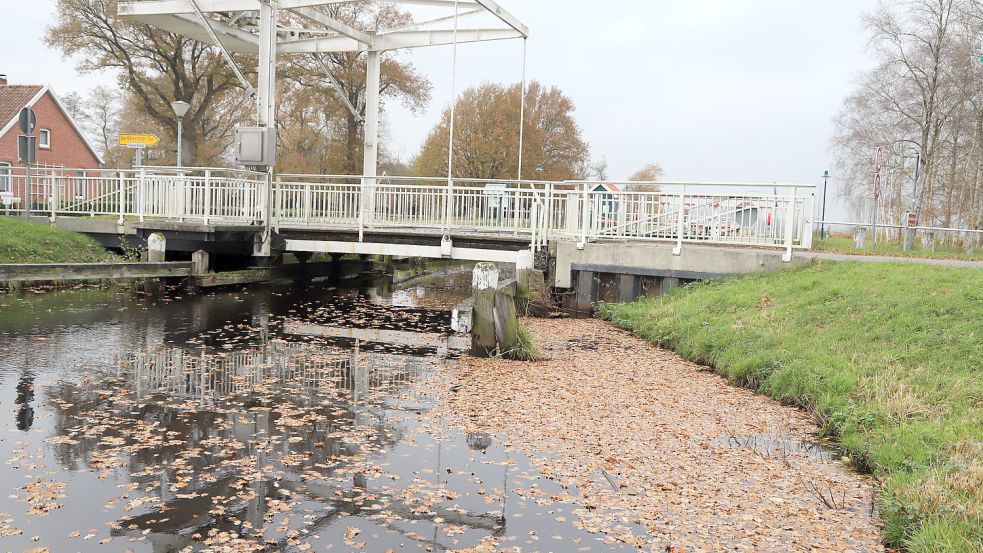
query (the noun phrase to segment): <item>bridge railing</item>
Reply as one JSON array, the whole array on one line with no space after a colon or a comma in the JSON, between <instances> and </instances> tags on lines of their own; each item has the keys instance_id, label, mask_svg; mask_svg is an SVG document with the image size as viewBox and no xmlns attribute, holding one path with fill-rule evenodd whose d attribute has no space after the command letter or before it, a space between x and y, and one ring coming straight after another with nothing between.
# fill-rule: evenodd
<instances>
[{"instance_id":1,"label":"bridge railing","mask_svg":"<svg viewBox=\"0 0 983 553\"><path fill-rule=\"evenodd\" d=\"M538 220L533 214L541 210L545 213L546 200L553 184L548 182L477 179L457 179L383 176L373 177L334 175L304 175L287 174L278 176L274 185L274 219L279 226L300 225L317 227L357 226L361 229L414 228L457 230L491 233L531 234Z\"/></svg>"},{"instance_id":2,"label":"bridge railing","mask_svg":"<svg viewBox=\"0 0 983 553\"><path fill-rule=\"evenodd\" d=\"M456 179L419 177L279 174L268 184L269 174L242 170L203 168L143 167L132 170L32 169L29 183L24 167L0 168L0 209L58 216L115 216L121 221L128 217L263 224L267 219L278 228L317 228L365 231L390 229L499 234L526 237L534 250L546 245L552 237L585 243L600 240L673 241L678 251L687 243L785 248L790 254L793 249L812 247L813 189L812 185L717 182L668 182L522 181L495 179Z\"/></svg>"},{"instance_id":3,"label":"bridge railing","mask_svg":"<svg viewBox=\"0 0 983 553\"><path fill-rule=\"evenodd\" d=\"M33 214L51 216L115 216L121 221L128 217L138 218L203 219L206 223L211 219L252 223L262 220L263 198L266 185L266 173L214 168L182 168L146 167L128 170L45 168L4 167L0 173L0 210L17 213L29 211Z\"/></svg>"},{"instance_id":4,"label":"bridge railing","mask_svg":"<svg viewBox=\"0 0 983 553\"><path fill-rule=\"evenodd\" d=\"M789 250L811 247L813 212L812 185L747 184L718 182L697 183L693 182L567 182L579 188L579 199L576 192L567 192L567 213L579 213L579 219L568 217L566 227L561 233L578 236L581 244L591 240L628 239L635 241L675 241L677 250L685 243L701 243L755 247L783 247Z\"/></svg>"}]
</instances>

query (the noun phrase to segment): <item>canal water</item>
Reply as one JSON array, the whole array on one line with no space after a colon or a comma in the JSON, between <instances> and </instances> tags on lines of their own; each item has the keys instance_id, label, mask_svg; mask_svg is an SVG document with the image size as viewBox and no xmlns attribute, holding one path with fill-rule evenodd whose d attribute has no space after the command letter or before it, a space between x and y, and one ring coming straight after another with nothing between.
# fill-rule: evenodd
<instances>
[{"instance_id":1,"label":"canal water","mask_svg":"<svg viewBox=\"0 0 983 553\"><path fill-rule=\"evenodd\" d=\"M224 291L194 296L172 291L156 297L130 291L84 289L0 297L0 551L120 551L149 552L194 551L621 551L622 544L581 527L575 492L539 475L528 459L485 434L463 434L446 421L429 418L437 386L446 386L462 345L460 337L449 336L450 308L469 293L470 269L454 265L428 274L360 275L344 280Z\"/></svg>"}]
</instances>

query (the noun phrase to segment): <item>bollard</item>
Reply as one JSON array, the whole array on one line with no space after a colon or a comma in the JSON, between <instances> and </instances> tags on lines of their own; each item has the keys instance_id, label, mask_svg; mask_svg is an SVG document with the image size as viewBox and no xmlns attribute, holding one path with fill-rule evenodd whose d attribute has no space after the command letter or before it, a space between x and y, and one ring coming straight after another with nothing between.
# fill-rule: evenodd
<instances>
[{"instance_id":1,"label":"bollard","mask_svg":"<svg viewBox=\"0 0 983 553\"><path fill-rule=\"evenodd\" d=\"M860 250L865 249L866 245L866 237L867 229L864 227L856 227L854 233L854 248Z\"/></svg>"},{"instance_id":2,"label":"bollard","mask_svg":"<svg viewBox=\"0 0 983 553\"><path fill-rule=\"evenodd\" d=\"M209 272L209 253L203 250L198 250L192 254L192 275L203 275Z\"/></svg>"},{"instance_id":3,"label":"bollard","mask_svg":"<svg viewBox=\"0 0 983 553\"><path fill-rule=\"evenodd\" d=\"M474 315L472 323L472 355L485 357L494 355L497 343L495 333L495 305L499 276L499 271L496 264L484 262L476 265L473 270L472 289L474 300Z\"/></svg>"},{"instance_id":4,"label":"bollard","mask_svg":"<svg viewBox=\"0 0 983 553\"><path fill-rule=\"evenodd\" d=\"M923 233L922 244L923 250L928 251L936 251L936 239L934 231L927 231Z\"/></svg>"},{"instance_id":5,"label":"bollard","mask_svg":"<svg viewBox=\"0 0 983 553\"><path fill-rule=\"evenodd\" d=\"M154 233L149 236L147 243L148 245L148 262L155 263L164 262L166 253L166 237L160 233Z\"/></svg>"}]
</instances>

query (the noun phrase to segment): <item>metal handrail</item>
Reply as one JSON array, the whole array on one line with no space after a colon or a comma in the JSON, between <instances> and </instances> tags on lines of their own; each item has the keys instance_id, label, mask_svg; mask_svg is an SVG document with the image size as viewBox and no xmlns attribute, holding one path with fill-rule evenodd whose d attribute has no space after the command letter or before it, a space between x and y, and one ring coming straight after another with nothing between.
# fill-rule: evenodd
<instances>
[{"instance_id":1,"label":"metal handrail","mask_svg":"<svg viewBox=\"0 0 983 553\"><path fill-rule=\"evenodd\" d=\"M954 228L946 227L907 226L895 224L878 223L874 225L877 228L906 229L910 229L927 231L976 233L983 234L983 229ZM819 224L843 226L848 226L870 228L872 225L868 222L848 222L836 221L816 220L813 224Z\"/></svg>"},{"instance_id":2,"label":"metal handrail","mask_svg":"<svg viewBox=\"0 0 983 553\"><path fill-rule=\"evenodd\" d=\"M284 174L275 175L243 169L223 168L142 166L131 170L50 168L27 183L21 168L10 168L19 189L29 191L33 209L49 213L52 219L59 215L118 214L120 222L127 216L201 220L226 220L269 228L357 227L361 237L366 229L430 228L449 235L454 230L528 238L532 251L543 248L554 238L576 239L580 245L606 239L674 241L678 252L684 243L711 243L783 247L788 251L809 246L813 221L811 185L786 183L688 182L646 182L575 180L561 181L397 176ZM58 196L84 181L85 198L61 203ZM742 222L742 202L756 209L754 223ZM614 186L659 186L661 190L614 190Z\"/></svg>"}]
</instances>

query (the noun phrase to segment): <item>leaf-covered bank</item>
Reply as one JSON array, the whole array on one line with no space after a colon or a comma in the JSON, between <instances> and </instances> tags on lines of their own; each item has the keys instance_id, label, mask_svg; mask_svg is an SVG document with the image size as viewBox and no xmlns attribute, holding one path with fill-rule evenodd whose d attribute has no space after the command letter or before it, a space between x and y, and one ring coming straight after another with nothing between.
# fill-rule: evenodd
<instances>
[{"instance_id":1,"label":"leaf-covered bank","mask_svg":"<svg viewBox=\"0 0 983 553\"><path fill-rule=\"evenodd\" d=\"M850 470L835 456L814 443L815 426L806 413L728 383L718 375L600 320L527 319L523 321L541 351L541 362L466 357L449 371L452 387L440 391L435 414L473 434L489 433L532 459L540 473L552 476L586 508L577 512L578 524L644 551L746 551L783 553L789 551L881 551L879 529L870 507L874 492L871 479ZM551 551L587 550L549 539Z\"/></svg>"},{"instance_id":2,"label":"leaf-covered bank","mask_svg":"<svg viewBox=\"0 0 983 553\"><path fill-rule=\"evenodd\" d=\"M838 438L847 454L881 481L880 501L887 541L911 551L983 551L983 275L983 271L912 264L869 264L859 263L821 263L810 267L688 286L661 298L603 308L605 317L662 347L672 349L688 359L710 365L734 382L752 387L783 401L800 405L813 413L828 435Z\"/></svg>"}]
</instances>

